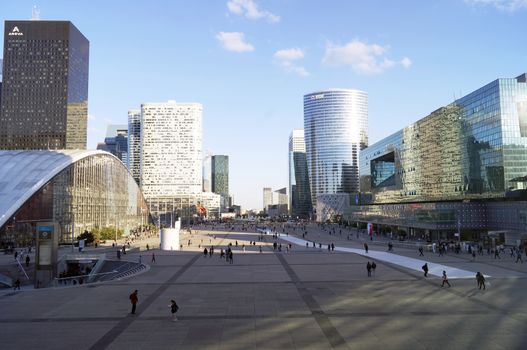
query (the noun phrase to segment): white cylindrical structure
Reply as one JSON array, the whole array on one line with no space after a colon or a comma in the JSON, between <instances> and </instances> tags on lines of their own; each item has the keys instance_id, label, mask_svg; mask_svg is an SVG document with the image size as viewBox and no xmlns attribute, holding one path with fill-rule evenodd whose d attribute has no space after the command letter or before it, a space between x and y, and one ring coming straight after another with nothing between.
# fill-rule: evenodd
<instances>
[{"instance_id":1,"label":"white cylindrical structure","mask_svg":"<svg viewBox=\"0 0 527 350\"><path fill-rule=\"evenodd\" d=\"M161 250L170 251L175 250L180 250L179 235L180 228L165 228L163 229L162 229L160 234Z\"/></svg>"}]
</instances>

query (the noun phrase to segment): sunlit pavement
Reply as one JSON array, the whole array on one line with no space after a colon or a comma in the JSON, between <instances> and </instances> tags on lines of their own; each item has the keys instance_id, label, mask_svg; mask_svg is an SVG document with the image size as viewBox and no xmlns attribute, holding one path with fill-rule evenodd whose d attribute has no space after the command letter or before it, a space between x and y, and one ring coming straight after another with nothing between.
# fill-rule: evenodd
<instances>
[{"instance_id":1,"label":"sunlit pavement","mask_svg":"<svg viewBox=\"0 0 527 350\"><path fill-rule=\"evenodd\" d=\"M500 263L487 259L472 263L466 256L441 258L425 253L428 262L472 273L476 267L492 277L485 291L477 289L475 279L451 279L452 288L440 288L441 280L438 276L423 277L421 271L381 260L377 252L417 258L416 252L399 249L394 253L386 253L384 247L370 246L368 256L295 245L288 254L285 248L288 242L279 238L283 251L274 253L272 236L266 236L264 243L258 240L258 234L245 232L218 232L208 230L181 236L182 252L142 251L143 261L150 264L150 271L121 281L66 288L0 294L0 322L2 349L41 349L322 349L524 349L527 345L527 302L525 296L527 281L524 266L514 265L509 261ZM336 247L361 250L361 241L353 242L320 234L319 240L335 240ZM219 251L229 243L233 245L234 261L232 265L219 258ZM135 289L139 289L139 302L136 316L130 315L129 294ZM180 306L177 323L170 320L169 300L174 298ZM373 258L378 265L374 277L367 277L365 264ZM205 258L202 249L215 245L214 256ZM151 264L152 252L157 260Z\"/></svg>"}]
</instances>

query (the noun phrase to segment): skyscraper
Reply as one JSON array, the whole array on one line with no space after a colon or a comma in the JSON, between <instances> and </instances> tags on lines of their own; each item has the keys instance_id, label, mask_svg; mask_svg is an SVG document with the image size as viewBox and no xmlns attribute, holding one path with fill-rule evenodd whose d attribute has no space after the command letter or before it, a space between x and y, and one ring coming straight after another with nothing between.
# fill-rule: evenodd
<instances>
[{"instance_id":1,"label":"skyscraper","mask_svg":"<svg viewBox=\"0 0 527 350\"><path fill-rule=\"evenodd\" d=\"M98 143L97 148L98 150L102 150L111 153L121 160L125 165L128 163L128 125L107 125L107 133L105 139L103 143Z\"/></svg>"},{"instance_id":2,"label":"skyscraper","mask_svg":"<svg viewBox=\"0 0 527 350\"><path fill-rule=\"evenodd\" d=\"M4 33L3 80L0 115L0 149L85 149L87 137L88 82L89 52L89 42L77 28L70 21L6 21Z\"/></svg>"},{"instance_id":3,"label":"skyscraper","mask_svg":"<svg viewBox=\"0 0 527 350\"><path fill-rule=\"evenodd\" d=\"M203 192L212 192L212 155L208 154L203 160Z\"/></svg>"},{"instance_id":4,"label":"skyscraper","mask_svg":"<svg viewBox=\"0 0 527 350\"><path fill-rule=\"evenodd\" d=\"M141 129L141 110L129 110L128 113L128 159L127 166L132 176L138 185L140 185L140 163Z\"/></svg>"},{"instance_id":5,"label":"skyscraper","mask_svg":"<svg viewBox=\"0 0 527 350\"><path fill-rule=\"evenodd\" d=\"M310 189L309 184L304 136L304 129L294 129L290 135L289 144L289 205L290 215L294 218L309 218L312 210Z\"/></svg>"},{"instance_id":6,"label":"skyscraper","mask_svg":"<svg viewBox=\"0 0 527 350\"><path fill-rule=\"evenodd\" d=\"M212 192L216 193L228 198L229 194L229 157L226 155L213 155L211 158L211 182Z\"/></svg>"},{"instance_id":7,"label":"skyscraper","mask_svg":"<svg viewBox=\"0 0 527 350\"><path fill-rule=\"evenodd\" d=\"M367 146L368 142L367 135L368 112L367 99L367 93L361 91L348 89L333 89L308 94L304 96L304 124L307 162L312 200L314 206L317 196L321 194L350 193L359 191L359 151Z\"/></svg>"},{"instance_id":8,"label":"skyscraper","mask_svg":"<svg viewBox=\"0 0 527 350\"><path fill-rule=\"evenodd\" d=\"M224 155L213 155L211 158L211 186L212 192L221 195L221 208L222 212L226 210L230 205L229 196L229 160L228 156Z\"/></svg>"},{"instance_id":9,"label":"skyscraper","mask_svg":"<svg viewBox=\"0 0 527 350\"><path fill-rule=\"evenodd\" d=\"M202 171L201 167L202 145L202 105L195 103L178 103L174 101L163 103L146 103L141 106L141 171L141 186L146 199L162 196L187 195L198 194L202 192Z\"/></svg>"},{"instance_id":10,"label":"skyscraper","mask_svg":"<svg viewBox=\"0 0 527 350\"><path fill-rule=\"evenodd\" d=\"M268 187L264 188L263 189L263 210L266 211L268 206L273 204L273 195L272 188L266 188Z\"/></svg>"}]
</instances>

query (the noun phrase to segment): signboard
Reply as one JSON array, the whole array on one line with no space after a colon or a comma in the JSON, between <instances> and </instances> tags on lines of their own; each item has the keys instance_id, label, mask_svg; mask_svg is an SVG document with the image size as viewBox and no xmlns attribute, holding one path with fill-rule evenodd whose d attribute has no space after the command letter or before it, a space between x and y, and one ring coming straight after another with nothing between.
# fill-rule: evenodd
<instances>
[{"instance_id":1,"label":"signboard","mask_svg":"<svg viewBox=\"0 0 527 350\"><path fill-rule=\"evenodd\" d=\"M53 230L53 226L45 225L38 225L37 228L38 242L39 240L38 251L38 266L50 266L52 263L52 256Z\"/></svg>"},{"instance_id":2,"label":"signboard","mask_svg":"<svg viewBox=\"0 0 527 350\"><path fill-rule=\"evenodd\" d=\"M52 283L53 279L56 275L57 266L58 244L58 238L60 234L60 226L54 222L38 222L36 225L36 236L37 240L36 245L35 274L35 288L40 288L48 286Z\"/></svg>"}]
</instances>

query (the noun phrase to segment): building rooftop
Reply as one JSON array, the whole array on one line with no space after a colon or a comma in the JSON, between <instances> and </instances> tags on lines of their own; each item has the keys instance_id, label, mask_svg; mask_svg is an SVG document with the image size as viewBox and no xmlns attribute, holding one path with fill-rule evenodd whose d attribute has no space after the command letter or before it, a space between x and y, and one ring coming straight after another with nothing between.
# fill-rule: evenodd
<instances>
[{"instance_id":1,"label":"building rooftop","mask_svg":"<svg viewBox=\"0 0 527 350\"><path fill-rule=\"evenodd\" d=\"M91 150L62 150L58 151L36 150L27 151L23 150L0 151L0 227L35 193L54 177L70 165L84 158L98 154L103 154L110 155L106 152Z\"/></svg>"}]
</instances>

